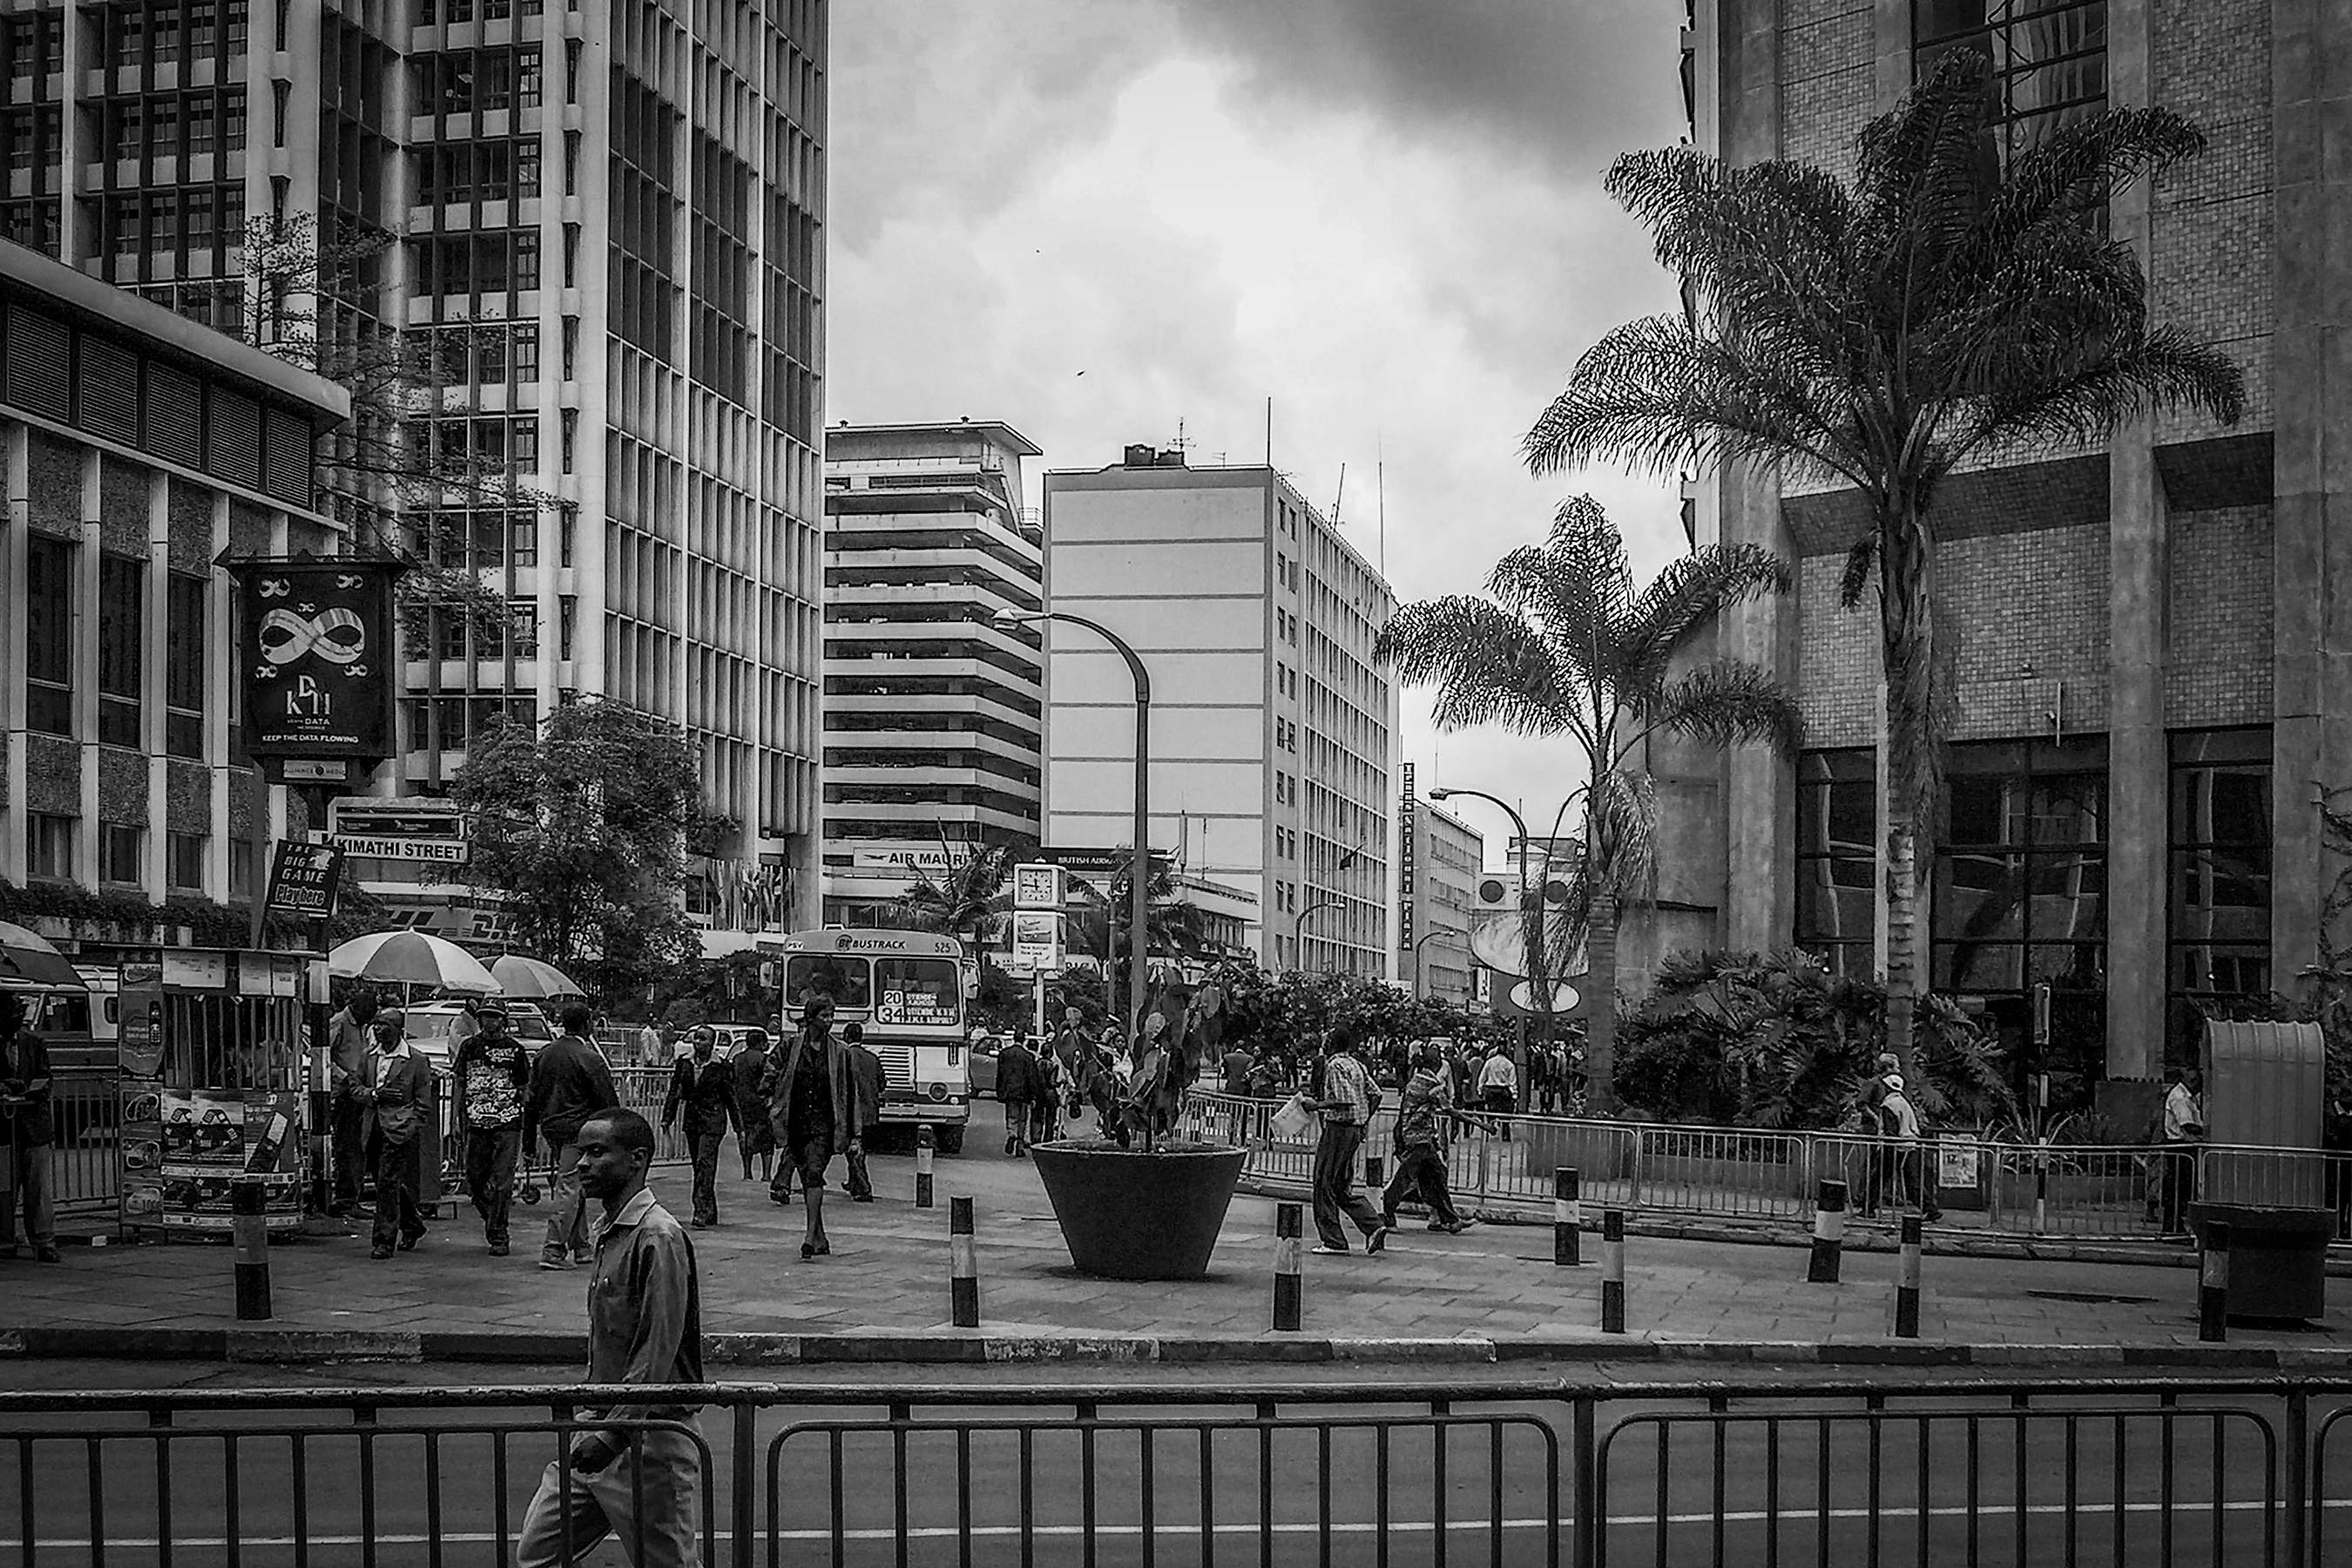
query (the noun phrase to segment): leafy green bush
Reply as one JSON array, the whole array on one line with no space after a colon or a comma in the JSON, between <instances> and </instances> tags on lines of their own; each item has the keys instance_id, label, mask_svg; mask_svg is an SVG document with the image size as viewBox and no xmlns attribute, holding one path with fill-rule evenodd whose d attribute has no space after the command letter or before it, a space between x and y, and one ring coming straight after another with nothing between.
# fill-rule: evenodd
<instances>
[{"instance_id":1,"label":"leafy green bush","mask_svg":"<svg viewBox=\"0 0 2352 1568\"><path fill-rule=\"evenodd\" d=\"M1826 1129L1848 1120L1885 1041L1885 992L1874 983L1837 976L1801 951L1769 953L1712 952L1672 954L1659 970L1655 990L1624 1017L1620 1038L1619 1079L1625 1102L1659 1120L1776 1129ZM1948 998L1932 996L1918 1016L1921 1073L1916 1098L1925 1116L1937 1123L1977 1125L2009 1113L2011 1099L1990 1036Z\"/></svg>"}]
</instances>

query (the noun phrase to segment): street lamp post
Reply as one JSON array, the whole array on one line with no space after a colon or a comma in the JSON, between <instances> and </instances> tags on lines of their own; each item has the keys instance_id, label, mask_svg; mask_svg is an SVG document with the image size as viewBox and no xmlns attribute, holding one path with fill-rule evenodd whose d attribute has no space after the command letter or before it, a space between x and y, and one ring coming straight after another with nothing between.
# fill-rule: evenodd
<instances>
[{"instance_id":1,"label":"street lamp post","mask_svg":"<svg viewBox=\"0 0 2352 1568\"><path fill-rule=\"evenodd\" d=\"M1464 933L1444 927L1435 927L1425 931L1414 942L1412 949L1412 964L1415 996L1425 994L1425 984L1422 951L1424 945L1434 938L1446 937L1466 942Z\"/></svg>"},{"instance_id":2,"label":"street lamp post","mask_svg":"<svg viewBox=\"0 0 2352 1568\"><path fill-rule=\"evenodd\" d=\"M1525 821L1513 804L1486 791L1461 787L1434 787L1428 793L1431 800L1441 803L1454 796L1467 796L1489 802L1506 812L1517 831L1521 849L1518 868L1523 947L1533 1008L1543 1020L1548 1037L1550 1031L1554 997L1554 983L1545 971L1545 945L1549 924L1540 903L1528 914L1528 861L1533 844ZM1580 785L1563 799L1554 819L1551 837L1546 841L1548 858L1568 808L1587 788ZM1526 1033L1524 1025L1520 1032L1522 1059L1526 1054ZM1584 853L1591 854L1589 843Z\"/></svg>"},{"instance_id":3,"label":"street lamp post","mask_svg":"<svg viewBox=\"0 0 2352 1568\"><path fill-rule=\"evenodd\" d=\"M1347 901L1343 896L1328 895L1309 902L1299 910L1294 920L1294 956L1297 969L1304 970L1304 963L1302 930L1305 920L1309 916L1322 910L1341 907Z\"/></svg>"},{"instance_id":4,"label":"street lamp post","mask_svg":"<svg viewBox=\"0 0 2352 1568\"><path fill-rule=\"evenodd\" d=\"M1009 606L998 609L991 619L999 626L1024 625L1055 620L1090 630L1104 638L1123 658L1133 679L1135 705L1133 809L1130 879L1129 1006L1126 1035L1130 1052L1136 1045L1144 1002L1148 955L1149 809L1149 723L1151 683L1143 662L1133 647L1117 633L1089 618L1060 611L1021 611Z\"/></svg>"}]
</instances>

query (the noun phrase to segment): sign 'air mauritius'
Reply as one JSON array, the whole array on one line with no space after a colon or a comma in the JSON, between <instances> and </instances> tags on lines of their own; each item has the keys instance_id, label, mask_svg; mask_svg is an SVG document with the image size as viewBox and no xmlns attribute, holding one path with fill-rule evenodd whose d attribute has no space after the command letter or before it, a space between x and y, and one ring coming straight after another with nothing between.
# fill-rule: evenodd
<instances>
[{"instance_id":1,"label":"sign 'air mauritius'","mask_svg":"<svg viewBox=\"0 0 2352 1568\"><path fill-rule=\"evenodd\" d=\"M234 654L243 691L246 751L257 759L339 758L374 763L394 751L393 707L399 654L393 598L393 580L404 569L401 562L324 557L284 560L250 558L221 562L238 582L240 610Z\"/></svg>"}]
</instances>

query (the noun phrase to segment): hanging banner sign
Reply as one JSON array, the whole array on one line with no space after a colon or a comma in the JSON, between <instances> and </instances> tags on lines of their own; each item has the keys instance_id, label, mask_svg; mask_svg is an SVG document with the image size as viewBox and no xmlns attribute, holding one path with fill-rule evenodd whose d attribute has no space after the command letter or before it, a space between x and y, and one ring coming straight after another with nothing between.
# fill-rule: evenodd
<instances>
[{"instance_id":1,"label":"hanging banner sign","mask_svg":"<svg viewBox=\"0 0 2352 1568\"><path fill-rule=\"evenodd\" d=\"M393 600L393 581L404 568L400 563L351 558L308 560L245 559L222 563L238 582L240 612L233 652L244 694L243 746L256 759L299 757L378 762L394 750L393 710L400 654Z\"/></svg>"},{"instance_id":2,"label":"hanging banner sign","mask_svg":"<svg viewBox=\"0 0 2352 1568\"><path fill-rule=\"evenodd\" d=\"M1409 762L1401 764L1402 787L1400 807L1400 950L1410 954L1414 942L1415 888L1417 837L1417 808L1415 797L1415 765Z\"/></svg>"}]
</instances>

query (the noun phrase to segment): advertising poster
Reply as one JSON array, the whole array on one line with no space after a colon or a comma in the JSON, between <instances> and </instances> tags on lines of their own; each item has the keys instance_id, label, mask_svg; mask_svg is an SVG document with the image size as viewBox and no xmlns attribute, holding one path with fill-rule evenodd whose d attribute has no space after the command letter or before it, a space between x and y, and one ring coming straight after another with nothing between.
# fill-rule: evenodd
<instances>
[{"instance_id":1,"label":"advertising poster","mask_svg":"<svg viewBox=\"0 0 2352 1568\"><path fill-rule=\"evenodd\" d=\"M125 1086L123 1214L127 1221L182 1229L227 1229L232 1224L231 1198L236 1182L257 1179L266 1184L268 1224L273 1227L299 1226L301 1215L302 1096L289 1092L156 1089Z\"/></svg>"},{"instance_id":2,"label":"advertising poster","mask_svg":"<svg viewBox=\"0 0 2352 1568\"><path fill-rule=\"evenodd\" d=\"M245 744L256 759L300 757L373 762L392 754L394 684L397 665L392 583L402 567L394 562L350 559L231 561L225 563L239 581L240 616L234 654L246 693Z\"/></svg>"},{"instance_id":3,"label":"advertising poster","mask_svg":"<svg viewBox=\"0 0 2352 1568\"><path fill-rule=\"evenodd\" d=\"M119 1068L124 1078L151 1079L160 1074L165 1047L164 997L162 965L152 963L122 963L119 974Z\"/></svg>"}]
</instances>

